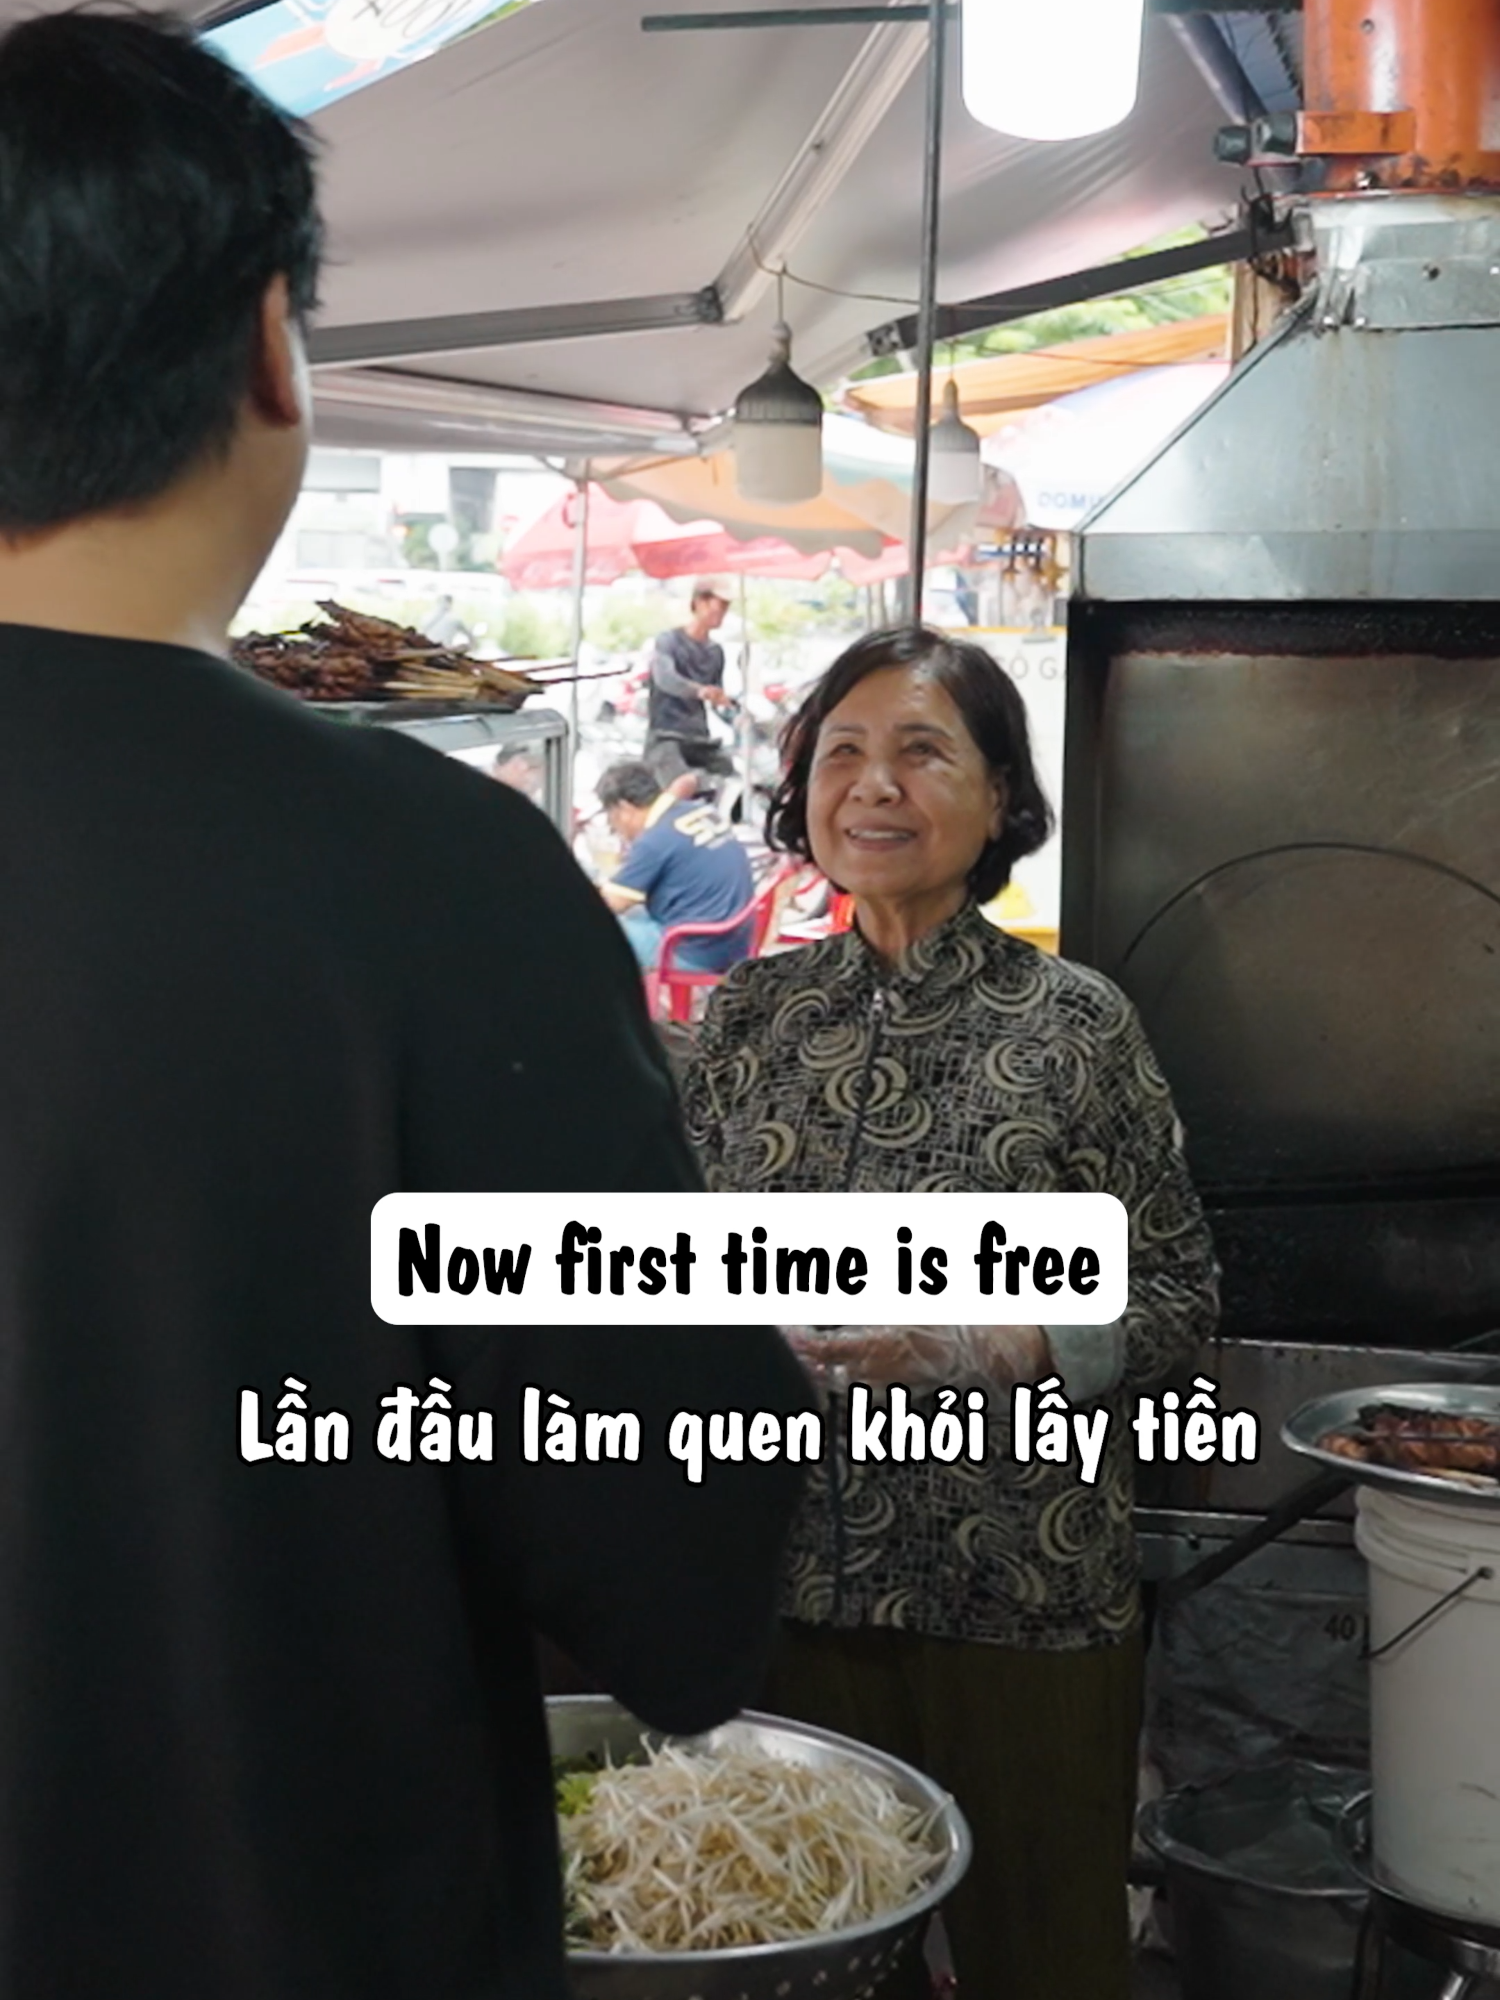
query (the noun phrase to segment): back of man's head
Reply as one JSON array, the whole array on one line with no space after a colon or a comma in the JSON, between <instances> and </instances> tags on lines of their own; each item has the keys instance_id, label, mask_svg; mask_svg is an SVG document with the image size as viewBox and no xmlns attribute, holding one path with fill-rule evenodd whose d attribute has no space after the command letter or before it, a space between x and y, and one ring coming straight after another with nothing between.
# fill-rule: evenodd
<instances>
[{"instance_id":1,"label":"back of man's head","mask_svg":"<svg viewBox=\"0 0 1500 2000\"><path fill-rule=\"evenodd\" d=\"M640 808L648 808L654 804L662 789L651 767L639 760L623 760L608 767L601 776L596 789L601 804L606 810L621 804Z\"/></svg>"},{"instance_id":2,"label":"back of man's head","mask_svg":"<svg viewBox=\"0 0 1500 2000\"><path fill-rule=\"evenodd\" d=\"M0 535L34 531L153 499L198 463L229 447L255 364L262 298L274 277L285 277L291 310L302 319L314 306L321 245L309 136L168 16L79 10L28 19L0 36Z\"/></svg>"}]
</instances>

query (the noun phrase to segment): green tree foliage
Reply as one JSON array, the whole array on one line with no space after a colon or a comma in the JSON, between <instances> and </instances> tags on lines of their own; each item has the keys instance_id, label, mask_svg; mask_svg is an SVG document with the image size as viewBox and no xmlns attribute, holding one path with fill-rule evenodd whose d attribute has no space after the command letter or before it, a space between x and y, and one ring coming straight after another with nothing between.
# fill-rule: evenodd
<instances>
[{"instance_id":1,"label":"green tree foliage","mask_svg":"<svg viewBox=\"0 0 1500 2000\"><path fill-rule=\"evenodd\" d=\"M559 658L567 653L570 639L571 614L565 600L550 596L520 595L507 600L497 622L492 616L487 639L504 652L518 657Z\"/></svg>"},{"instance_id":2,"label":"green tree foliage","mask_svg":"<svg viewBox=\"0 0 1500 2000\"><path fill-rule=\"evenodd\" d=\"M632 595L618 588L592 595L588 607L585 630L589 641L607 655L628 655L636 653L649 641L683 619L686 611L663 591Z\"/></svg>"},{"instance_id":3,"label":"green tree foliage","mask_svg":"<svg viewBox=\"0 0 1500 2000\"><path fill-rule=\"evenodd\" d=\"M822 635L850 635L863 628L861 594L844 579L830 575L817 583L801 584L765 579L747 579L746 617L759 675L796 665L803 644Z\"/></svg>"},{"instance_id":4,"label":"green tree foliage","mask_svg":"<svg viewBox=\"0 0 1500 2000\"><path fill-rule=\"evenodd\" d=\"M1133 331L1230 310L1232 283L1230 266L1218 266L1109 298L1061 307L1000 326L940 347L940 364L1061 345L1079 339ZM1162 237L1127 254L1137 256L1202 240L1207 232L1195 225ZM892 356L870 364L852 379L861 380L902 371L903 364Z\"/></svg>"},{"instance_id":5,"label":"green tree foliage","mask_svg":"<svg viewBox=\"0 0 1500 2000\"><path fill-rule=\"evenodd\" d=\"M430 533L440 517L403 517L397 524L402 565L408 569L440 568L438 558L430 543Z\"/></svg>"},{"instance_id":6,"label":"green tree foliage","mask_svg":"<svg viewBox=\"0 0 1500 2000\"><path fill-rule=\"evenodd\" d=\"M819 634L852 632L861 628L862 616L860 592L843 580L832 576L815 583L755 578L746 579L744 601L746 620L759 669L778 667L794 659L802 642ZM607 590L590 594L585 631L589 642L608 655L634 655L660 632L684 623L689 613L685 599L666 590L632 592L626 579ZM738 646L738 625L732 612L726 649L732 657Z\"/></svg>"}]
</instances>

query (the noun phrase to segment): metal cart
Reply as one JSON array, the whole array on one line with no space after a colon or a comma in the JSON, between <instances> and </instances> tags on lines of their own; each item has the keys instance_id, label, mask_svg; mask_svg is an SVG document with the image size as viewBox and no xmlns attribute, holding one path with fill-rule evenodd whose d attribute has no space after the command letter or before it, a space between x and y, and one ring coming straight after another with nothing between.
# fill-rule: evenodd
<instances>
[{"instance_id":1,"label":"metal cart","mask_svg":"<svg viewBox=\"0 0 1500 2000\"><path fill-rule=\"evenodd\" d=\"M536 777L523 787L569 841L572 837L573 749L567 719L557 711L540 707L505 711L492 703L385 701L308 704L320 715L345 724L396 729L459 761L490 771L497 758L513 752L530 760Z\"/></svg>"}]
</instances>

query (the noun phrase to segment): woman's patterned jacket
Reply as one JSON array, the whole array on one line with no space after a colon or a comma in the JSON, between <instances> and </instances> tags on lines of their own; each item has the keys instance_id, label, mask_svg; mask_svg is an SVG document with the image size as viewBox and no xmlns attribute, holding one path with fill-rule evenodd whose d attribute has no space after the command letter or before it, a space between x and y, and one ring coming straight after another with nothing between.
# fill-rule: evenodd
<instances>
[{"instance_id":1,"label":"woman's patterned jacket","mask_svg":"<svg viewBox=\"0 0 1500 2000\"><path fill-rule=\"evenodd\" d=\"M1137 1588L1127 1396L1154 1383L1214 1330L1218 1279L1211 1240L1186 1168L1170 1094L1129 1001L1102 975L1047 955L993 927L972 904L886 967L854 932L735 968L715 993L683 1083L688 1126L712 1189L756 1191L879 1190L1108 1191L1130 1212L1130 1300L1124 1323L1124 1378L1109 1399L1109 1439L1098 1483L1085 1487L1075 1466L1013 1463L1006 1418L996 1417L986 1464L852 1465L837 1444L814 1473L791 1551L782 1611L812 1623L897 1625L936 1636L1042 1649L1076 1649L1115 1642L1135 1628Z\"/></svg>"}]
</instances>

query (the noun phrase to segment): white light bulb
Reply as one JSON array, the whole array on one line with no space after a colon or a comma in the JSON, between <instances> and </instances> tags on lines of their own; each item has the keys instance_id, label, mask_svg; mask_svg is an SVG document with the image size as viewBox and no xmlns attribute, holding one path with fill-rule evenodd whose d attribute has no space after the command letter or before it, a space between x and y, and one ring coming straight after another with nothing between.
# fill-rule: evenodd
<instances>
[{"instance_id":1,"label":"white light bulb","mask_svg":"<svg viewBox=\"0 0 1500 2000\"><path fill-rule=\"evenodd\" d=\"M961 21L962 93L967 111L977 122L1017 138L1052 141L1085 137L1119 124L1135 105L1139 80L1143 0L962 0Z\"/></svg>"},{"instance_id":2,"label":"white light bulb","mask_svg":"<svg viewBox=\"0 0 1500 2000\"><path fill-rule=\"evenodd\" d=\"M981 441L976 432L963 421L956 382L950 379L945 386L942 415L930 431L928 499L935 504L958 505L978 501L982 490Z\"/></svg>"},{"instance_id":3,"label":"white light bulb","mask_svg":"<svg viewBox=\"0 0 1500 2000\"><path fill-rule=\"evenodd\" d=\"M733 434L736 488L743 499L776 504L793 504L814 499L821 493L823 476L820 430L807 425L736 421Z\"/></svg>"},{"instance_id":4,"label":"white light bulb","mask_svg":"<svg viewBox=\"0 0 1500 2000\"><path fill-rule=\"evenodd\" d=\"M815 498L822 490L822 402L816 390L796 376L790 366L790 332L780 321L774 331L770 365L764 374L740 393L734 408L733 443L737 488L742 498L774 504L794 504Z\"/></svg>"}]
</instances>

